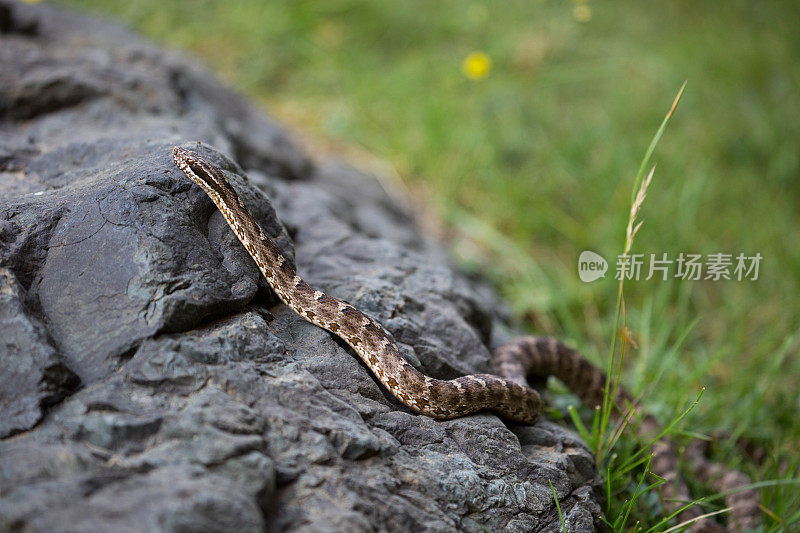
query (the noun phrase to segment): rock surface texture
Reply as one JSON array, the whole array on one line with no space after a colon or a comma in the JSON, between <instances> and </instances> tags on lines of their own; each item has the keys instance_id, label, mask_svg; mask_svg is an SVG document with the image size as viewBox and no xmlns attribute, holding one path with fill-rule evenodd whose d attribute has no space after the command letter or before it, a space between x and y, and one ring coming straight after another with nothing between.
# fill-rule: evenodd
<instances>
[{"instance_id":1,"label":"rock surface texture","mask_svg":"<svg viewBox=\"0 0 800 533\"><path fill-rule=\"evenodd\" d=\"M276 125L189 60L147 44L117 25L49 7L0 2L0 531L560 531L551 482L570 532L601 529L597 474L590 454L575 435L546 420L534 426L511 426L489 413L443 422L412 414L391 397L340 340L308 323L280 304L207 196L173 165L170 147L180 144L198 151L226 169L251 210L309 283L350 302L385 325L413 365L440 379L489 370L489 348L501 339L503 309L485 285L455 272L438 244L421 237L408 214L372 179L339 161L308 158Z\"/></svg>"}]
</instances>

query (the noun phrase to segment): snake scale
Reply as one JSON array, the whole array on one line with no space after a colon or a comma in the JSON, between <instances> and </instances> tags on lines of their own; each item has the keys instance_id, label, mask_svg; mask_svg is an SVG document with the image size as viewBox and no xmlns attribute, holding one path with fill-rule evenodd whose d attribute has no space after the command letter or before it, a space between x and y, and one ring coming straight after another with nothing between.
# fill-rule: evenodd
<instances>
[{"instance_id":1,"label":"snake scale","mask_svg":"<svg viewBox=\"0 0 800 533\"><path fill-rule=\"evenodd\" d=\"M606 374L580 354L554 338L520 337L500 347L493 353L492 362L499 375L475 374L448 380L435 379L420 372L405 360L390 335L374 320L347 303L322 292L304 282L251 215L221 169L192 151L176 146L173 150L173 159L178 168L210 197L281 301L303 318L341 338L350 346L382 384L399 400L413 411L438 419L448 419L488 410L515 422L533 424L540 418L544 403L538 392L528 386L527 376L533 374L542 376L553 375L565 383L587 406L601 405L606 385ZM667 509L677 510L690 494L677 475L677 457L670 443L658 443L653 449L653 470L669 481L662 489ZM750 525L753 505L748 499L746 505L733 506L733 532L745 521ZM634 404L632 397L619 386L615 400L621 415L625 416ZM656 421L648 415L643 415L637 433L643 436L656 436L658 428ZM699 520L692 529L698 531L717 531L719 526L709 520ZM695 519L699 513L692 508L679 515L683 519ZM749 515L737 519L737 512ZM755 512L760 514L756 503Z\"/></svg>"}]
</instances>

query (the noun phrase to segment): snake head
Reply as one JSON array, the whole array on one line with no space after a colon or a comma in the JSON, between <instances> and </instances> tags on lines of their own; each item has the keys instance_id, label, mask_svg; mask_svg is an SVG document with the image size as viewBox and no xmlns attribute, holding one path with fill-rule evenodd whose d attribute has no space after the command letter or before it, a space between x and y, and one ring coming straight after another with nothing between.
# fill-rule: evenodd
<instances>
[{"instance_id":1,"label":"snake head","mask_svg":"<svg viewBox=\"0 0 800 533\"><path fill-rule=\"evenodd\" d=\"M175 164L193 181L199 185L207 192L213 192L221 195L230 194L233 190L218 168L196 153L176 145L172 151Z\"/></svg>"},{"instance_id":2,"label":"snake head","mask_svg":"<svg viewBox=\"0 0 800 533\"><path fill-rule=\"evenodd\" d=\"M172 151L175 164L188 175L191 172L196 174L191 167L194 166L199 166L198 161L203 161L202 158L195 153L179 146L175 146Z\"/></svg>"}]
</instances>

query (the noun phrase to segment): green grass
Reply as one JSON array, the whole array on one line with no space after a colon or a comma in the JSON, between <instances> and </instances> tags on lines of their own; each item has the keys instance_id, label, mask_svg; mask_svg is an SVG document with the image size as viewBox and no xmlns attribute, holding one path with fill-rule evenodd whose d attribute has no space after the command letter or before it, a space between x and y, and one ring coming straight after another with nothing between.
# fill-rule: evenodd
<instances>
[{"instance_id":1,"label":"green grass","mask_svg":"<svg viewBox=\"0 0 800 533\"><path fill-rule=\"evenodd\" d=\"M644 224L637 236L632 253L760 253L764 256L758 281L629 281L625 285L626 321L637 348L627 347L624 382L661 421L670 422L706 387L701 403L679 424L681 429L701 434L719 429L763 443L771 453L764 465L749 463L734 447L715 450L716 458L746 470L755 480L790 479L797 474L798 418L800 251L800 37L796 2L546 2L426 2L306 1L170 2L151 0L132 2L68 1L125 20L156 41L193 52L274 114L323 146L333 141L365 164L391 164L407 185L445 224L463 266L487 273L512 304L516 317L535 330L565 338L596 361L603 361L614 326L617 284L612 275L591 284L580 283L575 269L580 251L591 249L613 261L623 248L631 191L641 158L681 83L689 81L680 105L652 158L658 167L641 214ZM788 482L762 488L768 530L793 529L800 521L800 489ZM634 508L625 508L641 478L616 478L608 515L648 524L658 522L658 502L645 493ZM460 63L476 49L487 53L494 63L490 75L479 82L465 78ZM579 4L592 10L588 21L580 22L574 11ZM621 441L615 449L619 455L636 451L633 443Z\"/></svg>"}]
</instances>

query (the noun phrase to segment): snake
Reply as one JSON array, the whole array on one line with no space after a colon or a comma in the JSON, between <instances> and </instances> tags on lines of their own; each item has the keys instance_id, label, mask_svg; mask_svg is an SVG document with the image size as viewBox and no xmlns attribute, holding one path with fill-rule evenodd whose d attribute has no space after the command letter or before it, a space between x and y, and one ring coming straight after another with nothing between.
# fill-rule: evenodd
<instances>
[{"instance_id":1,"label":"snake","mask_svg":"<svg viewBox=\"0 0 800 533\"><path fill-rule=\"evenodd\" d=\"M298 276L294 268L250 213L222 170L197 153L177 145L172 150L174 164L209 196L279 299L302 318L342 339L359 357L383 386L397 399L414 412L437 419L452 419L488 410L513 422L532 425L540 419L544 405L541 395L527 384L528 375L553 376L564 382L587 406L601 405L607 390L616 390L614 400L620 416L629 417L635 409L632 396L622 387L614 387L605 372L559 340L551 337L521 336L495 349L492 354L492 363L497 374L472 374L448 380L437 379L420 372L404 358L390 334L376 321L348 303L311 286ZM689 497L687 486L677 477L678 459L672 444L659 442L652 449L654 470L668 482L662 490L668 509L677 511ZM699 513L692 507L680 513L679 518L695 521L694 531L718 531L716 522L697 518ZM649 436L656 434L658 425L652 416L644 415L636 432ZM753 515L752 498L743 505L733 506L732 515L740 508ZM736 478L735 490L748 479ZM754 522L748 514L746 523Z\"/></svg>"}]
</instances>

